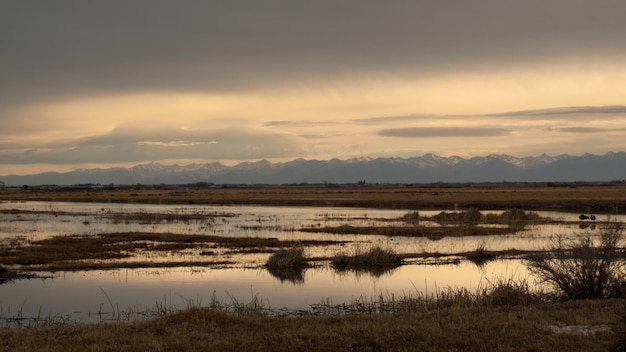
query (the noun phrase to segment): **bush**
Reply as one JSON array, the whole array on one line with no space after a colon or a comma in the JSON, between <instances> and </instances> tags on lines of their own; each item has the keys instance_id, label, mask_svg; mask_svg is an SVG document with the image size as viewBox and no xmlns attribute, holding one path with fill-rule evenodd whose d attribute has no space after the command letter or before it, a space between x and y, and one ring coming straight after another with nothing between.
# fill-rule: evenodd
<instances>
[{"instance_id":1,"label":"bush","mask_svg":"<svg viewBox=\"0 0 626 352\"><path fill-rule=\"evenodd\" d=\"M616 222L609 222L600 228L599 244L596 246L594 238L588 236L572 243L566 244L559 240L558 245L547 254L533 256L529 257L529 269L543 280L556 286L567 298L578 299L623 296L624 278L624 259L622 245L622 223Z\"/></svg>"},{"instance_id":2,"label":"bush","mask_svg":"<svg viewBox=\"0 0 626 352\"><path fill-rule=\"evenodd\" d=\"M307 262L304 256L304 249L301 247L294 247L289 249L281 249L271 255L266 263L266 267L272 269L286 269L301 268L306 266Z\"/></svg>"}]
</instances>

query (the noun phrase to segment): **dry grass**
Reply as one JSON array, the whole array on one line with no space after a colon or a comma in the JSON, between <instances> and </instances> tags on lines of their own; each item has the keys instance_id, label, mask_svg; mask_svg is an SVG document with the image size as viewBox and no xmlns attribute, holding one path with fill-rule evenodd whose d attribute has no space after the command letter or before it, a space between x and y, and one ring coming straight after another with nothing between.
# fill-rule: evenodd
<instances>
[{"instance_id":1,"label":"dry grass","mask_svg":"<svg viewBox=\"0 0 626 352\"><path fill-rule=\"evenodd\" d=\"M101 214L98 217L110 219L115 223L127 223L136 222L142 224L150 224L167 223L182 222L186 223L192 221L200 221L213 222L217 218L233 217L237 215L230 213L215 213L211 214L201 213L160 213L138 212L111 212L107 213Z\"/></svg>"},{"instance_id":2,"label":"dry grass","mask_svg":"<svg viewBox=\"0 0 626 352\"><path fill-rule=\"evenodd\" d=\"M626 214L626 187L620 184L604 185L578 184L549 186L544 184L505 184L501 185L479 184L460 184L456 185L386 186L374 187L326 186L256 187L200 189L159 189L130 187L87 190L58 190L0 191L0 200L36 200L96 202L147 203L178 204L254 204L296 206L339 206L411 209L466 209L473 208L486 210L520 208L534 211L541 210L561 211L585 213L611 213Z\"/></svg>"},{"instance_id":3,"label":"dry grass","mask_svg":"<svg viewBox=\"0 0 626 352\"><path fill-rule=\"evenodd\" d=\"M414 211L406 214L401 219L407 223L414 225L419 225L420 215L418 211Z\"/></svg>"},{"instance_id":4,"label":"dry grass","mask_svg":"<svg viewBox=\"0 0 626 352\"><path fill-rule=\"evenodd\" d=\"M482 266L488 262L497 258L497 256L493 253L488 251L485 246L483 241L475 250L464 254L467 259L472 262L479 266Z\"/></svg>"},{"instance_id":5,"label":"dry grass","mask_svg":"<svg viewBox=\"0 0 626 352\"><path fill-rule=\"evenodd\" d=\"M281 249L272 254L268 259L265 266L269 273L280 280L290 282L294 284L299 284L304 283L304 277L303 268L308 267L308 262L304 255L304 248L300 246L296 246L288 249Z\"/></svg>"},{"instance_id":6,"label":"dry grass","mask_svg":"<svg viewBox=\"0 0 626 352\"><path fill-rule=\"evenodd\" d=\"M624 312L624 300L589 300L528 306L518 305L425 308L415 312L391 314L363 314L311 316L295 318L249 315L235 316L219 310L204 308L192 308L146 321L122 323L106 323L91 325L59 325L20 329L0 329L0 339L3 349L13 351L142 351L223 351L227 350L252 351L300 351L309 350L342 351L350 350L363 351L556 351L608 351L619 338L612 330L619 327L619 315L614 312Z\"/></svg>"},{"instance_id":7,"label":"dry grass","mask_svg":"<svg viewBox=\"0 0 626 352\"><path fill-rule=\"evenodd\" d=\"M362 270L370 270L378 268L382 269L384 271L402 264L402 257L397 254L392 250L388 249L383 249L377 246L370 248L366 253L359 249L357 249L353 255L341 254L337 255L331 259L331 265L338 270L353 270L357 271Z\"/></svg>"},{"instance_id":8,"label":"dry grass","mask_svg":"<svg viewBox=\"0 0 626 352\"><path fill-rule=\"evenodd\" d=\"M249 253L262 253L281 247L336 244L332 241L283 241L273 238L235 237L226 237L203 235L189 235L166 233L149 233L134 232L130 233L113 233L94 236L90 235L76 235L58 236L47 239L23 243L16 245L0 245L0 261L5 265L20 265L23 270L79 270L167 266L167 263L139 262L132 260L138 254L149 252L173 252L188 249L195 249L210 256L211 249L218 246L238 251L245 250ZM203 263L186 261L187 262L169 262L170 266L201 265L223 264L223 261L214 262L208 261Z\"/></svg>"},{"instance_id":9,"label":"dry grass","mask_svg":"<svg viewBox=\"0 0 626 352\"><path fill-rule=\"evenodd\" d=\"M301 268L307 266L307 261L304 255L304 247L299 246L288 249L280 249L270 256L266 263L266 268L277 269L288 269Z\"/></svg>"}]
</instances>

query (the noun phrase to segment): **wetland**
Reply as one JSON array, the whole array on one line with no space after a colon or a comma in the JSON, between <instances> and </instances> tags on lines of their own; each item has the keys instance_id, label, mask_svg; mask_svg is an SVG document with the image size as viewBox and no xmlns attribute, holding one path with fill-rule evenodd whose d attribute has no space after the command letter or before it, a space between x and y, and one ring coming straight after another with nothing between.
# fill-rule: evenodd
<instances>
[{"instance_id":1,"label":"wetland","mask_svg":"<svg viewBox=\"0 0 626 352\"><path fill-rule=\"evenodd\" d=\"M477 187L448 188L380 187L320 187L193 189L112 189L53 191L3 191L0 206L0 262L2 269L0 315L5 321L26 323L52 317L71 321L92 322L142 318L164 308L173 311L197 304L235 306L241 302L256 302L272 314L301 315L383 299L392 300L398 297L434 297L451 288L477 290L499 280L517 278L540 285L524 263L525 256L546 251L557 237L573 239L595 234L604 221L623 221L623 187ZM302 256L300 265L284 268L266 265L273 254L297 247ZM394 257L393 263L355 262L350 259L376 249L387 251ZM577 203L575 210L596 215L597 221L580 221L578 212L566 212Z\"/></svg>"},{"instance_id":2,"label":"wetland","mask_svg":"<svg viewBox=\"0 0 626 352\"><path fill-rule=\"evenodd\" d=\"M622 351L626 343L626 317L622 231L625 214L626 187L619 184L583 184L551 185L525 184L517 185L336 186L229 187L106 187L94 189L0 190L0 349L22 351L145 350L424 350L511 350ZM553 269L552 263L565 265L566 275L579 269L570 263L599 264L618 280L602 289L610 294L601 299L570 299L535 268ZM603 244L612 227L617 231L608 253L603 247L567 250L562 243ZM588 260L588 255L603 255L600 260Z\"/></svg>"}]
</instances>

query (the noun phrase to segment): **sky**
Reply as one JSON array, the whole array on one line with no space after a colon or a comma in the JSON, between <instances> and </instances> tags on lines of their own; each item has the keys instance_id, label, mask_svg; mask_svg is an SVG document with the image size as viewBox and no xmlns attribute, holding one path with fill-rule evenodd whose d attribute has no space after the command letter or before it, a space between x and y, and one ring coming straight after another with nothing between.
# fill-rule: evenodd
<instances>
[{"instance_id":1,"label":"sky","mask_svg":"<svg viewBox=\"0 0 626 352\"><path fill-rule=\"evenodd\" d=\"M504 153L516 156L601 154L626 150L626 2L619 0L502 0L328 1L267 0L191 1L184 0L30 1L0 1L0 175L134 165L151 162L182 165L217 161L230 165L245 161L374 157L413 157L427 153L464 158Z\"/></svg>"}]
</instances>

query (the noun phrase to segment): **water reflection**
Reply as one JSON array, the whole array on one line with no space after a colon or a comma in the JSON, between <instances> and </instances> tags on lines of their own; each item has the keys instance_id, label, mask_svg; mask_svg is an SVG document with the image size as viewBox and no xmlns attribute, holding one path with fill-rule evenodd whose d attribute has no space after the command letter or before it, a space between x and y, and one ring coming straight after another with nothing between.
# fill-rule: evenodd
<instances>
[{"instance_id":1,"label":"water reflection","mask_svg":"<svg viewBox=\"0 0 626 352\"><path fill-rule=\"evenodd\" d=\"M304 268L279 268L269 267L266 268L270 275L278 279L282 282L288 282L294 284L304 284Z\"/></svg>"},{"instance_id":2,"label":"water reflection","mask_svg":"<svg viewBox=\"0 0 626 352\"><path fill-rule=\"evenodd\" d=\"M366 275L370 275L377 278L385 275L389 275L393 273L400 265L387 265L383 266L367 266L348 268L333 268L340 274L352 274L357 276Z\"/></svg>"},{"instance_id":3,"label":"water reflection","mask_svg":"<svg viewBox=\"0 0 626 352\"><path fill-rule=\"evenodd\" d=\"M51 279L19 280L0 286L0 320L18 317L56 317L83 322L95 322L111 319L134 319L149 315L163 309L169 310L184 309L191 305L230 304L234 302L248 302L256 297L260 298L269 309L307 310L323 302L335 304L350 303L356 299L384 297L434 297L447 287L465 287L472 291L503 278L513 278L529 279L530 275L524 265L517 261L493 261L480 268L468 262L463 262L457 265L405 265L383 273L370 273L346 271L340 273L326 268L310 268L303 271L301 280L280 279L263 269L210 269L206 268L130 269L105 271L67 272Z\"/></svg>"},{"instance_id":4,"label":"water reflection","mask_svg":"<svg viewBox=\"0 0 626 352\"><path fill-rule=\"evenodd\" d=\"M461 238L443 236L411 237L350 234L312 233L297 231L298 228L315 227L351 226L356 227L413 226L401 220L410 211L404 210L385 210L306 207L206 206L111 204L36 202L0 203L0 210L8 211L0 214L0 241L33 240L68 234L78 234L92 236L101 234L141 232L156 233L172 233L186 235L216 235L226 237L248 237L271 238L283 241L317 240L343 242L335 245L309 246L306 250L307 257L332 257L340 251L352 251L359 247L376 246L393 249L400 254L422 253L458 253L472 251L484 244L486 250L497 251L510 249L529 250L538 250L551 246L550 239L556 235L568 237L580 236L580 231L590 231L592 227L580 229L576 214L554 213L540 213L540 215L573 222L561 224L543 224L527 226L524 231L496 236L466 236ZM247 266L262 265L267 259L268 255L230 251L223 248L212 248L196 251L181 251L163 256L135 259L164 261L177 260L176 256L185 256L184 260L234 262ZM420 211L420 216L429 217L440 213L435 211ZM157 218L150 214L161 214Z\"/></svg>"},{"instance_id":5,"label":"water reflection","mask_svg":"<svg viewBox=\"0 0 626 352\"><path fill-rule=\"evenodd\" d=\"M307 309L322 302L338 304L365 297L394 296L435 296L444 287L464 287L471 290L501 279L520 278L535 281L522 262L517 260L477 260L480 266L458 257L405 260L406 266L337 271L322 263L315 263L313 268L294 270L267 270L262 267L271 253L244 253L216 247L199 250L174 251L142 259L163 263L185 260L190 262L233 261L226 269L197 267L73 272L65 272L52 279L16 280L0 285L0 321L17 317L59 317L88 322L148 315L154 310L183 308L195 304L245 302L260 296L270 308ZM0 203L0 242L9 244L70 234L93 236L120 233L153 233L191 235L214 235L237 238L265 238L274 241L336 241L337 244L313 245L305 248L306 258L330 258L338 253L376 246L393 249L399 254L431 253L444 254L469 252L481 248L491 251L515 249L522 250L540 250L550 247L552 238L559 236L564 239L580 237L596 231L595 223L578 221L578 214L539 212L541 216L566 221L562 223L546 223L529 225L519 232L495 236L448 237L444 236L414 237L302 232L297 230L304 227L371 226L415 226L401 220L410 210L354 209L350 208L166 205L111 204L39 202ZM434 216L440 211L420 211L420 216ZM611 216L617 221L626 221L625 216ZM168 214L158 218L151 214Z\"/></svg>"}]
</instances>

